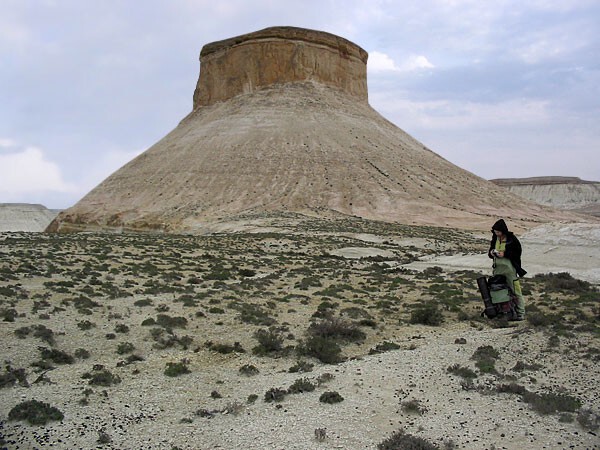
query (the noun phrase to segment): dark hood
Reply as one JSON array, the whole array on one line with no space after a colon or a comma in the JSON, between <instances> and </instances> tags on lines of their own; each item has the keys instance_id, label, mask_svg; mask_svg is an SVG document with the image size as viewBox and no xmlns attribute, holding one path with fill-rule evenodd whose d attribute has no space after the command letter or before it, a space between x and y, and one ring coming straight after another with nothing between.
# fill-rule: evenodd
<instances>
[{"instance_id":1,"label":"dark hood","mask_svg":"<svg viewBox=\"0 0 600 450\"><path fill-rule=\"evenodd\" d=\"M509 232L508 228L504 220L503 219L499 219L493 226L492 229L493 232L495 230L500 231L505 235L507 235Z\"/></svg>"}]
</instances>

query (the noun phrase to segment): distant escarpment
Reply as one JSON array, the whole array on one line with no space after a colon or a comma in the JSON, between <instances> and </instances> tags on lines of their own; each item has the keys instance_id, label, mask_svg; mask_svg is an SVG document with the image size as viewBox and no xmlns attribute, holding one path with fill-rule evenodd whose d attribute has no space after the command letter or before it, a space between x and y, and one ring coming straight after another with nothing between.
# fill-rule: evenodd
<instances>
[{"instance_id":1,"label":"distant escarpment","mask_svg":"<svg viewBox=\"0 0 600 450\"><path fill-rule=\"evenodd\" d=\"M203 232L208 224L241 217L294 213L321 217L352 216L399 223L487 229L500 215L516 221L539 222L568 215L533 203L528 204L497 186L448 162L380 115L368 103L366 69L367 53L354 43L328 33L291 27L274 27L206 45L200 55L200 74L193 98L193 111L170 133L145 152L111 175L71 208L61 213L47 230L61 232L105 229L174 232Z\"/></svg>"},{"instance_id":2,"label":"distant escarpment","mask_svg":"<svg viewBox=\"0 0 600 450\"><path fill-rule=\"evenodd\" d=\"M40 232L44 230L58 214L59 210L51 210L42 205L36 204L14 203L0 203L0 232Z\"/></svg>"},{"instance_id":3,"label":"distant escarpment","mask_svg":"<svg viewBox=\"0 0 600 450\"><path fill-rule=\"evenodd\" d=\"M576 177L550 177L515 178L509 179L495 179L491 181L498 185L506 188L511 192L531 201L544 205L591 215L600 216L600 182L582 180Z\"/></svg>"}]
</instances>

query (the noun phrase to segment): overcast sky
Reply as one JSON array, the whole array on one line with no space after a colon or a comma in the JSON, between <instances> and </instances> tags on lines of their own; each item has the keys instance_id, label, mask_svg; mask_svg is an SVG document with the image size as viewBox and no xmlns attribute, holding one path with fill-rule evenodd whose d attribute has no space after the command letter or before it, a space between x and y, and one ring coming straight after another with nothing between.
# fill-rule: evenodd
<instances>
[{"instance_id":1,"label":"overcast sky","mask_svg":"<svg viewBox=\"0 0 600 450\"><path fill-rule=\"evenodd\" d=\"M489 0L347 0L0 0L0 203L20 202L39 203L51 208L68 208L106 177L169 132L192 108L192 97L199 72L199 52L204 44L271 26L289 25L325 31L347 38L369 52L368 79L370 104L382 115L450 161L484 178L560 175L600 181L600 0Z\"/></svg>"}]
</instances>

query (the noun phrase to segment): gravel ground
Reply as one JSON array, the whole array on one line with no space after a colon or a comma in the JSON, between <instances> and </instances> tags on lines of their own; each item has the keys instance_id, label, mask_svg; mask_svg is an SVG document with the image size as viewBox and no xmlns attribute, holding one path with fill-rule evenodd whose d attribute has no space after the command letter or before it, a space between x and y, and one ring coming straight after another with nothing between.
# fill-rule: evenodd
<instances>
[{"instance_id":1,"label":"gravel ground","mask_svg":"<svg viewBox=\"0 0 600 450\"><path fill-rule=\"evenodd\" d=\"M600 363L582 359L577 349L584 349L588 343L584 338L563 339L556 348L548 348L548 337L523 325L506 329L475 329L463 323L441 328L412 327L396 339L400 349L349 361L335 366L317 365L313 371L305 374L287 373L291 361L241 356L210 355L203 351L168 355L169 359L188 358L192 373L173 378L147 376L143 373L156 373L156 366L164 367L166 358L156 355L139 364L116 370L123 382L107 389L95 389L86 408L78 404L84 386L79 376L83 368L61 366L47 375L55 384L36 383L31 388L2 389L2 417L6 418L8 406L27 399L44 400L59 408L65 415L64 420L41 426L2 421L1 429L9 449L59 448L70 449L110 448L117 449L371 449L392 433L400 429L438 445L469 449L495 448L518 449L600 448L598 433L586 431L575 420L561 421L556 414L542 415L534 410L517 395L495 392L495 385L513 380L534 392L560 392L564 389L581 400L584 407L598 408ZM448 373L447 368L455 364L475 369L471 358L477 348L488 344L499 350L498 374L481 375L473 382L478 389L466 389L460 377ZM312 392L288 395L280 402L264 402L264 393L271 388L288 388L297 378L306 377L314 381L325 373L335 376ZM336 404L323 404L318 398L326 391L337 391L345 400ZM261 372L251 377L240 375L237 369L245 364L254 364ZM401 406L407 401L417 401L421 412L406 412ZM539 370L515 371L516 361L529 365L540 364ZM325 429L326 438L320 442L314 435L317 428ZM98 444L99 432L105 432L111 442ZM247 404L246 399L253 394L259 395L255 403ZM223 398L214 399L208 394L216 389ZM198 410L205 410L208 417L197 416ZM223 414L228 405L231 412Z\"/></svg>"}]
</instances>

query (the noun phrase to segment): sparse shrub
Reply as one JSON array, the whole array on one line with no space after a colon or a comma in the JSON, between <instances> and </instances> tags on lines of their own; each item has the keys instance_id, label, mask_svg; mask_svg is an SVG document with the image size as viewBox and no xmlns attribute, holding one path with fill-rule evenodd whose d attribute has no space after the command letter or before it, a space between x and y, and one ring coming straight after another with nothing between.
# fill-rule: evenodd
<instances>
[{"instance_id":1,"label":"sparse shrub","mask_svg":"<svg viewBox=\"0 0 600 450\"><path fill-rule=\"evenodd\" d=\"M99 431L98 434L98 438L96 442L101 445L106 444L108 444L113 441L112 440L110 436L106 432L102 431Z\"/></svg>"},{"instance_id":2,"label":"sparse shrub","mask_svg":"<svg viewBox=\"0 0 600 450\"><path fill-rule=\"evenodd\" d=\"M325 428L316 428L314 432L315 436L315 439L320 442L321 442L325 441L327 437L327 433Z\"/></svg>"},{"instance_id":3,"label":"sparse shrub","mask_svg":"<svg viewBox=\"0 0 600 450\"><path fill-rule=\"evenodd\" d=\"M2 317L2 320L6 322L14 322L15 320L18 316L18 312L13 308L9 309L4 309L0 310L0 317Z\"/></svg>"},{"instance_id":4,"label":"sparse shrub","mask_svg":"<svg viewBox=\"0 0 600 450\"><path fill-rule=\"evenodd\" d=\"M334 379L335 377L333 374L326 372L317 377L316 381L318 386L320 386Z\"/></svg>"},{"instance_id":5,"label":"sparse shrub","mask_svg":"<svg viewBox=\"0 0 600 450\"><path fill-rule=\"evenodd\" d=\"M76 358L81 359L87 359L90 357L90 353L88 350L81 348L79 348L75 350L74 355Z\"/></svg>"},{"instance_id":6,"label":"sparse shrub","mask_svg":"<svg viewBox=\"0 0 600 450\"><path fill-rule=\"evenodd\" d=\"M173 317L163 314L159 314L156 319L156 323L166 329L179 328L185 328L187 325L187 319L184 317Z\"/></svg>"},{"instance_id":7,"label":"sparse shrub","mask_svg":"<svg viewBox=\"0 0 600 450\"><path fill-rule=\"evenodd\" d=\"M231 414L235 416L239 414L244 410L245 406L241 403L237 401L232 401L234 402L229 402L222 411L222 413L227 414Z\"/></svg>"},{"instance_id":8,"label":"sparse shrub","mask_svg":"<svg viewBox=\"0 0 600 450\"><path fill-rule=\"evenodd\" d=\"M270 316L268 311L263 307L249 303L231 303L230 307L240 312L239 320L244 323L257 325L270 326L276 323L276 320Z\"/></svg>"},{"instance_id":9,"label":"sparse shrub","mask_svg":"<svg viewBox=\"0 0 600 450\"><path fill-rule=\"evenodd\" d=\"M222 398L222 396L218 391L214 390L213 390L210 395L212 399L218 399Z\"/></svg>"},{"instance_id":10,"label":"sparse shrub","mask_svg":"<svg viewBox=\"0 0 600 450\"><path fill-rule=\"evenodd\" d=\"M120 376L114 375L109 371L105 369L101 369L91 374L86 372L81 378L89 379L89 384L91 385L108 387L114 384L119 384L121 381Z\"/></svg>"},{"instance_id":11,"label":"sparse shrub","mask_svg":"<svg viewBox=\"0 0 600 450\"><path fill-rule=\"evenodd\" d=\"M600 428L600 414L597 413L588 408L583 408L578 411L577 417L577 422L585 429L590 431L595 432Z\"/></svg>"},{"instance_id":12,"label":"sparse shrub","mask_svg":"<svg viewBox=\"0 0 600 450\"><path fill-rule=\"evenodd\" d=\"M130 330L128 326L124 324L117 324L115 327L115 332L118 333L128 333Z\"/></svg>"},{"instance_id":13,"label":"sparse shrub","mask_svg":"<svg viewBox=\"0 0 600 450\"><path fill-rule=\"evenodd\" d=\"M378 450L441 450L438 446L422 438L407 434L402 430L396 432L376 446Z\"/></svg>"},{"instance_id":14,"label":"sparse shrub","mask_svg":"<svg viewBox=\"0 0 600 450\"><path fill-rule=\"evenodd\" d=\"M422 405L420 401L416 399L412 399L404 402L401 404L401 408L405 413L410 414L415 414L422 415L427 412L427 408Z\"/></svg>"},{"instance_id":15,"label":"sparse shrub","mask_svg":"<svg viewBox=\"0 0 600 450\"><path fill-rule=\"evenodd\" d=\"M340 346L332 339L319 336L310 336L304 341L303 341L298 345L297 350L300 355L314 357L326 364L336 364L342 361Z\"/></svg>"},{"instance_id":16,"label":"sparse shrub","mask_svg":"<svg viewBox=\"0 0 600 450\"><path fill-rule=\"evenodd\" d=\"M172 377L176 377L180 375L191 373L187 365L186 361L183 361L175 363L170 362L166 364L166 367L164 373L167 376Z\"/></svg>"},{"instance_id":17,"label":"sparse shrub","mask_svg":"<svg viewBox=\"0 0 600 450\"><path fill-rule=\"evenodd\" d=\"M233 345L229 344L218 343L216 344L211 341L207 341L204 345L211 350L223 354L227 354L235 352L240 353L245 353L245 351L239 342L235 342Z\"/></svg>"},{"instance_id":18,"label":"sparse shrub","mask_svg":"<svg viewBox=\"0 0 600 450\"><path fill-rule=\"evenodd\" d=\"M96 324L88 320L83 320L85 321L78 322L77 325L78 328L84 331L89 330L94 327L96 327Z\"/></svg>"},{"instance_id":19,"label":"sparse shrub","mask_svg":"<svg viewBox=\"0 0 600 450\"><path fill-rule=\"evenodd\" d=\"M14 334L20 339L24 339L31 333L31 329L28 327L21 327L19 328L14 330Z\"/></svg>"},{"instance_id":20,"label":"sparse shrub","mask_svg":"<svg viewBox=\"0 0 600 450\"><path fill-rule=\"evenodd\" d=\"M246 365L241 366L239 370L239 373L243 375L250 376L257 375L259 372L258 367L257 369L254 365L248 364L244 364Z\"/></svg>"},{"instance_id":21,"label":"sparse shrub","mask_svg":"<svg viewBox=\"0 0 600 450\"><path fill-rule=\"evenodd\" d=\"M171 330L159 328L151 329L150 333L155 343L152 347L159 349L163 349L170 348L176 345L180 345L183 349L187 349L192 342L193 342L193 338L189 336L185 336L179 337Z\"/></svg>"},{"instance_id":22,"label":"sparse shrub","mask_svg":"<svg viewBox=\"0 0 600 450\"><path fill-rule=\"evenodd\" d=\"M251 269L247 269L243 268L245 269L239 269L239 271L238 272L240 276L245 277L253 277L256 275L256 271Z\"/></svg>"},{"instance_id":23,"label":"sparse shrub","mask_svg":"<svg viewBox=\"0 0 600 450\"><path fill-rule=\"evenodd\" d=\"M529 391L524 387L515 383L497 385L497 391L503 393L508 393L520 395L524 401L530 405L532 409L543 415L558 413L576 412L580 408L581 404L580 400L566 393L536 393Z\"/></svg>"},{"instance_id":24,"label":"sparse shrub","mask_svg":"<svg viewBox=\"0 0 600 450\"><path fill-rule=\"evenodd\" d=\"M279 352L283 349L283 345L284 339L281 334L281 333L276 330L272 329L267 330L263 329L259 329L254 333L254 337L258 340L259 344L253 348L253 353L257 355L266 355L275 353Z\"/></svg>"},{"instance_id":25,"label":"sparse shrub","mask_svg":"<svg viewBox=\"0 0 600 450\"><path fill-rule=\"evenodd\" d=\"M135 348L134 344L133 344L129 342L123 342L118 344L117 349L117 354L123 355L124 354L133 352Z\"/></svg>"},{"instance_id":26,"label":"sparse shrub","mask_svg":"<svg viewBox=\"0 0 600 450\"><path fill-rule=\"evenodd\" d=\"M498 351L489 345L478 347L475 352L471 358L476 361L476 365L482 373L496 373L495 362L499 357Z\"/></svg>"},{"instance_id":27,"label":"sparse shrub","mask_svg":"<svg viewBox=\"0 0 600 450\"><path fill-rule=\"evenodd\" d=\"M425 304L417 306L411 313L410 322L412 324L419 324L431 326L437 326L441 325L444 321L444 317L437 304L430 302Z\"/></svg>"},{"instance_id":28,"label":"sparse shrub","mask_svg":"<svg viewBox=\"0 0 600 450\"><path fill-rule=\"evenodd\" d=\"M254 403L258 398L258 395L254 394L250 394L247 399L247 403L250 404Z\"/></svg>"},{"instance_id":29,"label":"sparse shrub","mask_svg":"<svg viewBox=\"0 0 600 450\"><path fill-rule=\"evenodd\" d=\"M44 360L50 360L57 364L73 364L74 360L73 356L63 351L55 349L50 349L43 347L38 347L41 354L41 358Z\"/></svg>"},{"instance_id":30,"label":"sparse shrub","mask_svg":"<svg viewBox=\"0 0 600 450\"><path fill-rule=\"evenodd\" d=\"M477 378L477 374L472 370L470 368L461 366L459 364L455 364L447 368L447 372L457 376L459 376L465 379L472 379Z\"/></svg>"},{"instance_id":31,"label":"sparse shrub","mask_svg":"<svg viewBox=\"0 0 600 450\"><path fill-rule=\"evenodd\" d=\"M343 401L344 399L338 392L334 391L328 391L321 394L321 395L319 399L320 402L324 403L333 404L338 403Z\"/></svg>"},{"instance_id":32,"label":"sparse shrub","mask_svg":"<svg viewBox=\"0 0 600 450\"><path fill-rule=\"evenodd\" d=\"M376 345L375 348L369 350L369 355L377 354L393 350L396 350L402 348L398 344L388 341L384 341L384 342Z\"/></svg>"},{"instance_id":33,"label":"sparse shrub","mask_svg":"<svg viewBox=\"0 0 600 450\"><path fill-rule=\"evenodd\" d=\"M365 340L366 336L357 326L352 323L339 318L328 318L319 322L313 323L309 326L308 333L312 336L322 337L322 338L352 342Z\"/></svg>"},{"instance_id":34,"label":"sparse shrub","mask_svg":"<svg viewBox=\"0 0 600 450\"><path fill-rule=\"evenodd\" d=\"M314 369L314 364L305 361L299 360L298 362L287 371L290 373L301 373L310 372Z\"/></svg>"},{"instance_id":35,"label":"sparse shrub","mask_svg":"<svg viewBox=\"0 0 600 450\"><path fill-rule=\"evenodd\" d=\"M18 381L21 386L27 387L29 385L26 378L26 374L24 369L12 369L8 364L5 369L5 373L0 375L0 389L2 388L14 386Z\"/></svg>"},{"instance_id":36,"label":"sparse shrub","mask_svg":"<svg viewBox=\"0 0 600 450\"><path fill-rule=\"evenodd\" d=\"M591 290L593 291L593 286L588 282L574 278L568 272L563 272L559 273L536 274L532 280L544 282L545 286L545 290L548 292L557 292L555 291L574 293L586 293Z\"/></svg>"},{"instance_id":37,"label":"sparse shrub","mask_svg":"<svg viewBox=\"0 0 600 450\"><path fill-rule=\"evenodd\" d=\"M288 392L293 394L306 392L310 392L315 391L316 385L307 378L302 378L297 380L289 387Z\"/></svg>"},{"instance_id":38,"label":"sparse shrub","mask_svg":"<svg viewBox=\"0 0 600 450\"><path fill-rule=\"evenodd\" d=\"M33 336L36 337L50 345L54 345L54 331L48 328L43 325L36 325L31 328L33 328Z\"/></svg>"},{"instance_id":39,"label":"sparse shrub","mask_svg":"<svg viewBox=\"0 0 600 450\"><path fill-rule=\"evenodd\" d=\"M13 420L18 421L25 420L33 425L44 425L50 421L57 421L61 420L65 417L61 411L47 403L35 400L31 400L20 403L11 409L8 415L9 420Z\"/></svg>"},{"instance_id":40,"label":"sparse shrub","mask_svg":"<svg viewBox=\"0 0 600 450\"><path fill-rule=\"evenodd\" d=\"M286 390L278 388L272 388L265 392L264 401L267 402L279 402L283 400L287 394L288 393Z\"/></svg>"},{"instance_id":41,"label":"sparse shrub","mask_svg":"<svg viewBox=\"0 0 600 450\"><path fill-rule=\"evenodd\" d=\"M150 299L141 299L134 302L134 306L143 307L148 306L152 306L153 304L152 300Z\"/></svg>"}]
</instances>

